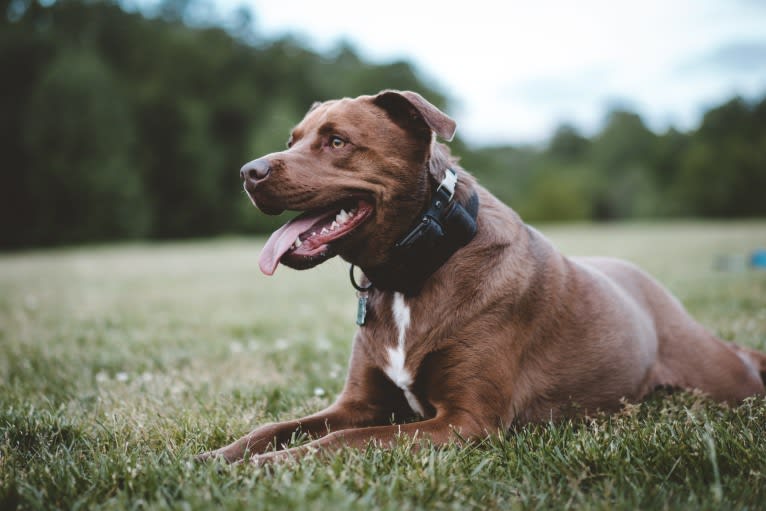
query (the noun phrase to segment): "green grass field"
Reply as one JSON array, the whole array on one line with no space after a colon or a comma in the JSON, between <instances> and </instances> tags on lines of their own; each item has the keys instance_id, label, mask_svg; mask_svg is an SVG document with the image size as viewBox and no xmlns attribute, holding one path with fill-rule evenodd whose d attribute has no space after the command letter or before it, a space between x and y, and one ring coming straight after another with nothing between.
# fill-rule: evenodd
<instances>
[{"instance_id":1,"label":"green grass field","mask_svg":"<svg viewBox=\"0 0 766 511\"><path fill-rule=\"evenodd\" d=\"M225 443L263 422L296 417L329 404L342 387L354 327L355 296L347 280L347 267L337 259L302 273L282 268L271 279L260 275L256 264L262 240L237 240L117 245L0 255L0 509L387 509L399 511L414 509L766 509L766 399L754 398L733 410L686 393L655 397L615 415L525 428L469 447L411 450L404 441L393 451L347 449L328 459L308 458L299 463L260 468L193 463L194 454ZM665 283L699 320L722 337L766 350L766 270L714 271L713 262L718 255L743 255L757 247L766 247L766 221L742 223L686 223L540 227L564 253L620 255L641 265Z\"/></svg>"}]
</instances>

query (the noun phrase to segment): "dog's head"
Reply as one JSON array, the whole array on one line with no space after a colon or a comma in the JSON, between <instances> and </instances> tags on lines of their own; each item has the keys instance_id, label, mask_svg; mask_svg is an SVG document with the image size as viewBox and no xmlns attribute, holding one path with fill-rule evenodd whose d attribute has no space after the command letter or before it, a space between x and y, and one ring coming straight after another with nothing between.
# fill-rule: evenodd
<instances>
[{"instance_id":1,"label":"dog's head","mask_svg":"<svg viewBox=\"0 0 766 511\"><path fill-rule=\"evenodd\" d=\"M316 103L291 133L287 150L271 154L247 163L241 170L244 187L254 204L266 214L278 214L285 210L304 212L271 235L261 255L260 266L264 273L271 275L279 263L298 269L310 268L337 254L363 268L385 264L390 249L406 231L427 202L430 188L428 176L434 134L451 141L456 127L455 122L419 95L412 92L385 91L376 95Z\"/></svg>"}]
</instances>

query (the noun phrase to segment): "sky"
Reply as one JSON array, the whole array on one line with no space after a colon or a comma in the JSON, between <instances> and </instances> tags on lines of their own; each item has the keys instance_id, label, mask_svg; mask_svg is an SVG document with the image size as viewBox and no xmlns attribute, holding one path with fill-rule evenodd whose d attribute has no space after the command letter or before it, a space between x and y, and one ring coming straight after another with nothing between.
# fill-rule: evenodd
<instances>
[{"instance_id":1,"label":"sky","mask_svg":"<svg viewBox=\"0 0 766 511\"><path fill-rule=\"evenodd\" d=\"M766 0L674 0L610 1L590 0L564 1L470 0L465 2L398 0L379 2L336 0L213 0L221 13L231 12L241 4L252 8L257 35L270 38L290 33L318 51L330 51L342 41L348 41L365 59L380 63L403 59L411 62L424 79L450 98L448 113L457 120L460 135L473 144L543 143L563 121L571 124L588 136L598 131L610 109L621 106L639 112L651 129L661 133L670 126L685 130L696 128L704 111L738 94L752 101L766 96Z\"/></svg>"}]
</instances>

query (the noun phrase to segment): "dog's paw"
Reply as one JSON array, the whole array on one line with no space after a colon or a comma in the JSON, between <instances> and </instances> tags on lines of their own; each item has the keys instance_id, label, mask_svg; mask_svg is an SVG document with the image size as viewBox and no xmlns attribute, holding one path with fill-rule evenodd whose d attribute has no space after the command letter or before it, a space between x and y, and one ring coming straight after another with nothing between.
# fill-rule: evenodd
<instances>
[{"instance_id":1,"label":"dog's paw","mask_svg":"<svg viewBox=\"0 0 766 511\"><path fill-rule=\"evenodd\" d=\"M248 460L252 455L246 450L243 451L235 446L229 446L210 451L204 452L196 456L195 459L198 462L216 463L232 465Z\"/></svg>"},{"instance_id":2,"label":"dog's paw","mask_svg":"<svg viewBox=\"0 0 766 511\"><path fill-rule=\"evenodd\" d=\"M216 451L208 451L200 454L194 457L194 461L199 462L205 462L216 459L218 456L216 455Z\"/></svg>"},{"instance_id":3,"label":"dog's paw","mask_svg":"<svg viewBox=\"0 0 766 511\"><path fill-rule=\"evenodd\" d=\"M284 454L280 452L269 452L271 453L258 454L251 456L248 461L252 465L257 467L262 466L271 465L275 463L279 463L291 459L291 458L284 456Z\"/></svg>"},{"instance_id":4,"label":"dog's paw","mask_svg":"<svg viewBox=\"0 0 766 511\"><path fill-rule=\"evenodd\" d=\"M200 462L215 462L226 463L230 464L240 460L235 457L230 457L226 452L221 449L216 450L204 452L200 454L195 457L195 461Z\"/></svg>"}]
</instances>

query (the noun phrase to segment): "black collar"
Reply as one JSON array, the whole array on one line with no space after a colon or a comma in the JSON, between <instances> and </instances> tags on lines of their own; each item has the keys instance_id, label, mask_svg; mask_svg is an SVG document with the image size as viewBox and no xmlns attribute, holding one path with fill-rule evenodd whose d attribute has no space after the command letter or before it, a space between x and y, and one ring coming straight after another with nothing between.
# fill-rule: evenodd
<instances>
[{"instance_id":1,"label":"black collar","mask_svg":"<svg viewBox=\"0 0 766 511\"><path fill-rule=\"evenodd\" d=\"M401 292L408 296L416 295L422 288L426 280L458 250L472 240L477 230L476 221L479 205L478 194L474 191L465 206L453 199L457 180L457 173L451 169L446 169L444 178L433 193L429 205L410 229L393 247L390 259L386 264L372 268L363 268L364 273L376 289Z\"/></svg>"}]
</instances>

